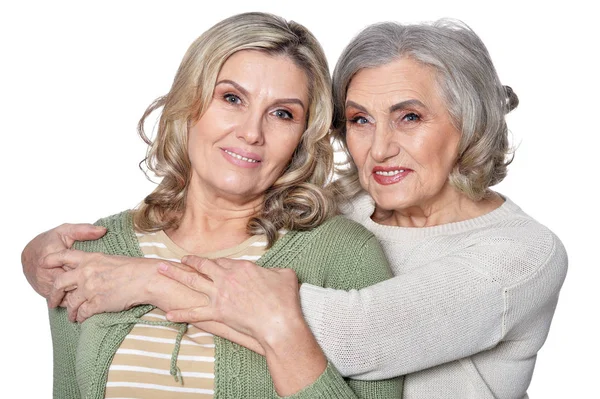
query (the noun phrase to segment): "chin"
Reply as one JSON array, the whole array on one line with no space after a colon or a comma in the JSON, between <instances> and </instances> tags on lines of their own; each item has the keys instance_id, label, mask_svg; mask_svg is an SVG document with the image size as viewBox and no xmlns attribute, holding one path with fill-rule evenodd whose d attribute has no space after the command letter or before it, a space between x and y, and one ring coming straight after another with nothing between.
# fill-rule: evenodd
<instances>
[{"instance_id":1,"label":"chin","mask_svg":"<svg viewBox=\"0 0 600 399\"><path fill-rule=\"evenodd\" d=\"M382 190L366 190L369 194L374 200L378 208L388 210L392 210L401 209L407 206L410 201L404 190Z\"/></svg>"},{"instance_id":2,"label":"chin","mask_svg":"<svg viewBox=\"0 0 600 399\"><path fill-rule=\"evenodd\" d=\"M406 201L401 199L396 196L371 194L371 196L374 200L377 208L383 210L387 210L392 211L402 209L406 206Z\"/></svg>"}]
</instances>

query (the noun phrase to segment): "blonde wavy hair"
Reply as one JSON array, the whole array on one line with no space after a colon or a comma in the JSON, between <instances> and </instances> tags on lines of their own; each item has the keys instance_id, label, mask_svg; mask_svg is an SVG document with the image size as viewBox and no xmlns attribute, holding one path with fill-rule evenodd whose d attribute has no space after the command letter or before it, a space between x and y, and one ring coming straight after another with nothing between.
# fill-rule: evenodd
<instances>
[{"instance_id":1,"label":"blonde wavy hair","mask_svg":"<svg viewBox=\"0 0 600 399\"><path fill-rule=\"evenodd\" d=\"M518 105L518 98L509 86L502 85L484 43L467 25L459 21L448 19L442 19L435 22L411 25L388 22L371 25L359 33L347 46L338 60L333 75L334 116L333 123L333 134L348 157L348 162L338 171L339 179L334 182L334 189L340 200L347 200L362 191L358 177L358 171L349 153L346 142L345 106L347 90L354 75L363 68L372 68L384 65L404 57L434 68L437 74L437 85L451 115L454 126L461 132L457 161L449 177L450 184L473 200L480 200L489 193L488 188L502 181L512 160L513 149L509 146L508 133L505 115Z\"/></svg>"},{"instance_id":2,"label":"blonde wavy hair","mask_svg":"<svg viewBox=\"0 0 600 399\"><path fill-rule=\"evenodd\" d=\"M266 234L270 246L276 241L279 229L306 230L316 227L336 212L336 207L329 190L324 187L333 174L333 151L330 141L330 127L332 116L331 82L326 57L316 38L302 25L270 14L254 12L235 15L214 25L191 44L181 63L169 93L153 102L146 110L138 124L138 133L149 146L144 163L149 171L162 178L156 189L134 210L133 220L136 228L146 232L177 228L186 205L186 197L191 174L191 166L187 150L188 129L201 117L211 101L218 74L228 58L240 50L256 50L271 55L285 55L307 74L309 85L309 106L306 129L285 171L266 192L262 211L248 222L247 231L251 234ZM144 130L144 124L147 117L158 108L162 108L155 141L150 141Z\"/></svg>"}]
</instances>

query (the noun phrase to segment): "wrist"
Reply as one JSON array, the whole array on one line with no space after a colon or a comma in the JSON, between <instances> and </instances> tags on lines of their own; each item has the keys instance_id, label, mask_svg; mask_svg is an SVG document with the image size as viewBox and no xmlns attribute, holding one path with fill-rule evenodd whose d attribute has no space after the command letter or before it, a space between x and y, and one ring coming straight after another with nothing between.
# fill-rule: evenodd
<instances>
[{"instance_id":1,"label":"wrist","mask_svg":"<svg viewBox=\"0 0 600 399\"><path fill-rule=\"evenodd\" d=\"M299 319L291 319L286 322L285 328L275 328L280 332L266 335L262 345L265 351L266 362L273 380L276 391L281 396L288 396L296 393L314 383L327 367L327 359L322 351L304 320L300 317Z\"/></svg>"},{"instance_id":2,"label":"wrist","mask_svg":"<svg viewBox=\"0 0 600 399\"><path fill-rule=\"evenodd\" d=\"M253 334L265 350L265 353L270 353L278 356L285 353L290 350L294 351L296 348L304 346L312 341L316 342L309 328L301 315L290 315L278 318L271 323L265 323L264 325L269 327L260 334Z\"/></svg>"},{"instance_id":3,"label":"wrist","mask_svg":"<svg viewBox=\"0 0 600 399\"><path fill-rule=\"evenodd\" d=\"M161 296L161 277L157 271L160 261L151 261L144 259L144 265L138 265L134 263L127 265L131 269L132 277L132 281L136 281L136 287L135 291L137 292L134 305L147 304L158 306L157 302Z\"/></svg>"}]
</instances>

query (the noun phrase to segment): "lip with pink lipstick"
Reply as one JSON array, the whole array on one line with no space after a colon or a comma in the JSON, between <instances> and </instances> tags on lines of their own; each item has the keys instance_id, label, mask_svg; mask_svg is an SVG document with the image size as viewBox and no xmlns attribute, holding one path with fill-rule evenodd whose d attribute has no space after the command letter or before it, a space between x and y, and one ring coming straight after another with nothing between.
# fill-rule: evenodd
<instances>
[{"instance_id":1,"label":"lip with pink lipstick","mask_svg":"<svg viewBox=\"0 0 600 399\"><path fill-rule=\"evenodd\" d=\"M226 160L235 165L245 168L254 168L259 166L263 159L257 154L245 151L239 148L231 148L220 148L223 156Z\"/></svg>"},{"instance_id":2,"label":"lip with pink lipstick","mask_svg":"<svg viewBox=\"0 0 600 399\"><path fill-rule=\"evenodd\" d=\"M397 183L401 181L409 174L414 171L411 169L399 166L385 167L379 166L373 167L372 173L373 179L378 183L384 185L389 185Z\"/></svg>"}]
</instances>

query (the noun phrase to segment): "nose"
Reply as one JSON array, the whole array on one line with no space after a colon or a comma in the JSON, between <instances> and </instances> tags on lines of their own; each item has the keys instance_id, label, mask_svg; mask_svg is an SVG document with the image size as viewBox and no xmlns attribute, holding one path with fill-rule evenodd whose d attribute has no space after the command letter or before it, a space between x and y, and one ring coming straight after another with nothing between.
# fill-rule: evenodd
<instances>
[{"instance_id":1,"label":"nose","mask_svg":"<svg viewBox=\"0 0 600 399\"><path fill-rule=\"evenodd\" d=\"M261 114L259 113L248 112L244 117L238 128L236 133L236 137L244 141L248 144L253 145L261 145L264 143L263 124L263 119Z\"/></svg>"},{"instance_id":2,"label":"nose","mask_svg":"<svg viewBox=\"0 0 600 399\"><path fill-rule=\"evenodd\" d=\"M393 129L385 124L377 124L375 133L373 136L371 148L371 157L377 162L383 162L397 155L400 151L400 147L394 134L395 133Z\"/></svg>"}]
</instances>

